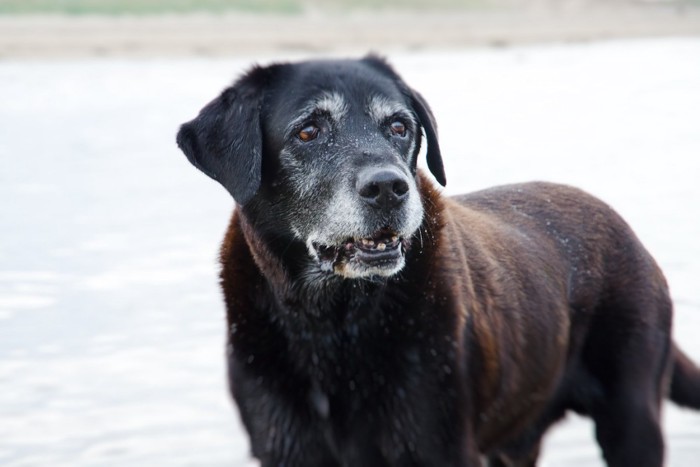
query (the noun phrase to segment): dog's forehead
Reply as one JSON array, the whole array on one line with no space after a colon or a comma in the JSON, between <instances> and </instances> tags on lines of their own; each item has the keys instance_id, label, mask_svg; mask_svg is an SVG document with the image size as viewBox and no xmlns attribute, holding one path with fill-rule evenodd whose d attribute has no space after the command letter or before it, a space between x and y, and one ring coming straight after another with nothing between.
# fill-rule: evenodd
<instances>
[{"instance_id":1,"label":"dog's forehead","mask_svg":"<svg viewBox=\"0 0 700 467\"><path fill-rule=\"evenodd\" d=\"M384 113L406 108L406 97L400 84L396 79L361 61L353 60L329 61L314 61L289 64L275 84L270 104L274 114L282 118L292 116L314 107L334 113L340 113L349 109Z\"/></svg>"}]
</instances>

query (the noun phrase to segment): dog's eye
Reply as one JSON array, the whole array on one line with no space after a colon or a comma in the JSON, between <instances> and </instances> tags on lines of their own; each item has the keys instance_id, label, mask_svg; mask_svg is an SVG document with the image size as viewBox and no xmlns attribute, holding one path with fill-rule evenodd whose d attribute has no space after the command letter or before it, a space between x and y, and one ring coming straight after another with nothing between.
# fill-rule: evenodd
<instances>
[{"instance_id":1,"label":"dog's eye","mask_svg":"<svg viewBox=\"0 0 700 467\"><path fill-rule=\"evenodd\" d=\"M308 142L314 140L318 136L319 132L319 128L314 125L307 125L298 132L297 137L303 142Z\"/></svg>"},{"instance_id":2,"label":"dog's eye","mask_svg":"<svg viewBox=\"0 0 700 467\"><path fill-rule=\"evenodd\" d=\"M403 122L396 120L398 121L393 121L390 125L390 129L392 134L397 136L401 136L402 137L406 135L406 127Z\"/></svg>"}]
</instances>

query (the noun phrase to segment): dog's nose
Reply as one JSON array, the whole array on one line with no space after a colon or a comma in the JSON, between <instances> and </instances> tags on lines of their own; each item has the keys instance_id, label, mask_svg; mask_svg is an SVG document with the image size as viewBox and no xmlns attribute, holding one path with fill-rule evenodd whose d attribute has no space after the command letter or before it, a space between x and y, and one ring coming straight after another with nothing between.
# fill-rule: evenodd
<instances>
[{"instance_id":1,"label":"dog's nose","mask_svg":"<svg viewBox=\"0 0 700 467\"><path fill-rule=\"evenodd\" d=\"M396 207L402 203L408 196L409 186L407 179L402 173L392 168L374 168L361 171L357 179L356 188L363 201L372 206L378 208L391 208Z\"/></svg>"}]
</instances>

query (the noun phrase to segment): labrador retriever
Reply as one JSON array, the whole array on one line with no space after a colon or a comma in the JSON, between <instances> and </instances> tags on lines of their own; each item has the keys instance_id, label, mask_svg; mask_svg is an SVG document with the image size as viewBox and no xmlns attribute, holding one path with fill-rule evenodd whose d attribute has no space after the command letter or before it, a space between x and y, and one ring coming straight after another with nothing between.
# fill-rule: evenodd
<instances>
[{"instance_id":1,"label":"labrador retriever","mask_svg":"<svg viewBox=\"0 0 700 467\"><path fill-rule=\"evenodd\" d=\"M534 466L544 432L570 410L592 417L602 454L609 466L659 467L665 458L660 416L663 397L689 407L700 409L700 371L671 339L672 304L663 273L626 223L606 204L575 188L549 183L532 183L504 186L452 198L442 196L428 174L416 169L423 138L428 166L434 180L445 186L446 180L433 116L426 102L381 58L370 56L359 60L324 60L254 67L180 128L176 142L193 165L223 185L237 202L221 251L221 278L227 310L229 382L254 452L263 466L482 466Z\"/></svg>"}]
</instances>

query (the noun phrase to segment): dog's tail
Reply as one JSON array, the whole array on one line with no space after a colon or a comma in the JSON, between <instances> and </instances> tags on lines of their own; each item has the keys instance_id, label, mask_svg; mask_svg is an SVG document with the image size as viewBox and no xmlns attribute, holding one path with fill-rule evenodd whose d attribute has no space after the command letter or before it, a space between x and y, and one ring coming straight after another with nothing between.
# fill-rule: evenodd
<instances>
[{"instance_id":1,"label":"dog's tail","mask_svg":"<svg viewBox=\"0 0 700 467\"><path fill-rule=\"evenodd\" d=\"M685 355L674 342L672 351L673 355L672 359L672 372L670 392L670 399L678 405L700 410L700 368L686 355Z\"/></svg>"}]
</instances>

